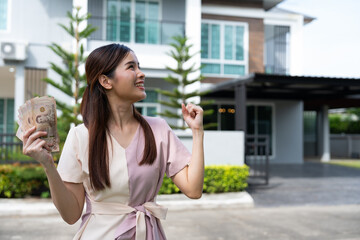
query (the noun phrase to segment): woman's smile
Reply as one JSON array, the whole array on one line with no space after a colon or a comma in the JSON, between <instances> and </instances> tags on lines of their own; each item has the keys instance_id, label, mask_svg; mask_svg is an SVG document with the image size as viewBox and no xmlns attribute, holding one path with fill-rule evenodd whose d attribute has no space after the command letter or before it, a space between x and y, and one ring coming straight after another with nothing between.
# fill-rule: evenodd
<instances>
[{"instance_id":1,"label":"woman's smile","mask_svg":"<svg viewBox=\"0 0 360 240\"><path fill-rule=\"evenodd\" d=\"M145 90L144 81L142 80L138 81L135 83L135 85L136 87L142 90Z\"/></svg>"}]
</instances>

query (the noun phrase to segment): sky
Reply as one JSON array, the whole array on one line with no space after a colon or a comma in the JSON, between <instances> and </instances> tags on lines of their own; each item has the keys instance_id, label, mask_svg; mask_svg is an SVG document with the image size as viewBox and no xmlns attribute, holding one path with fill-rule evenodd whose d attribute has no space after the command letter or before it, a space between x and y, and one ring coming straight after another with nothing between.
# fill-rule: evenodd
<instances>
[{"instance_id":1,"label":"sky","mask_svg":"<svg viewBox=\"0 0 360 240\"><path fill-rule=\"evenodd\" d=\"M354 78L360 78L360 0L285 0L277 7L300 13L316 18L314 21L304 26L303 41L303 75L310 76L317 76Z\"/></svg>"}]
</instances>

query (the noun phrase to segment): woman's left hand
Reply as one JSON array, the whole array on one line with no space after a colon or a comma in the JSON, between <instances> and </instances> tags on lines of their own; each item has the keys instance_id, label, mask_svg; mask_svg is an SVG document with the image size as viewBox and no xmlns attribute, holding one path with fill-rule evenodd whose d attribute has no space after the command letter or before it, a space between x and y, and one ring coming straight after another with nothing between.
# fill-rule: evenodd
<instances>
[{"instance_id":1,"label":"woman's left hand","mask_svg":"<svg viewBox=\"0 0 360 240\"><path fill-rule=\"evenodd\" d=\"M189 103L185 106L186 105L182 104L182 111L183 117L188 126L193 130L203 130L203 109L199 106Z\"/></svg>"}]
</instances>

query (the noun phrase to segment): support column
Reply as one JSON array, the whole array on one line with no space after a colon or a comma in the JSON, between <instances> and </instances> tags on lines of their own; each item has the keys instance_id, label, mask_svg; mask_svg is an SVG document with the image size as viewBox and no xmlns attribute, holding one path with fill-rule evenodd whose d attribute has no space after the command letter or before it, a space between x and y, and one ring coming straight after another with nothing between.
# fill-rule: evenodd
<instances>
[{"instance_id":1,"label":"support column","mask_svg":"<svg viewBox=\"0 0 360 240\"><path fill-rule=\"evenodd\" d=\"M201 49L201 0L185 0L185 35L188 39L188 44L192 44L189 54L194 56L187 62L185 67L189 67L194 65L195 69L201 67L201 57L200 53ZM188 86L185 91L190 92L200 90L201 85L200 81L195 83ZM188 79L195 79L199 77L201 73L200 69L199 70L188 75ZM200 103L200 97L194 97L189 100L196 103Z\"/></svg>"},{"instance_id":2,"label":"support column","mask_svg":"<svg viewBox=\"0 0 360 240\"><path fill-rule=\"evenodd\" d=\"M328 116L328 106L323 105L319 112L318 131L318 152L320 159L320 160L325 162L330 160L330 132Z\"/></svg>"},{"instance_id":3,"label":"support column","mask_svg":"<svg viewBox=\"0 0 360 240\"><path fill-rule=\"evenodd\" d=\"M246 133L246 97L246 84L243 83L235 87L235 129L238 130L244 131L245 135Z\"/></svg>"}]
</instances>

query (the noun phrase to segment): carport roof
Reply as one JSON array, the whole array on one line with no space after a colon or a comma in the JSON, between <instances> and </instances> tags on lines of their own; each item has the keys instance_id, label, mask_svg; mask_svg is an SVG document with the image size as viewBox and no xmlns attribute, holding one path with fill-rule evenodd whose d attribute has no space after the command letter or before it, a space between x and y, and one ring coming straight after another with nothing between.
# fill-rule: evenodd
<instances>
[{"instance_id":1,"label":"carport roof","mask_svg":"<svg viewBox=\"0 0 360 240\"><path fill-rule=\"evenodd\" d=\"M284 100L300 100L304 101L304 110L317 110L323 105L327 105L331 108L337 108L360 107L360 78L345 78L325 77L303 76L294 76L258 73L254 73L249 75L235 79L219 83L214 85L209 88L209 92L205 97L214 98L235 98L235 87L245 84L246 88L247 99Z\"/></svg>"}]
</instances>

